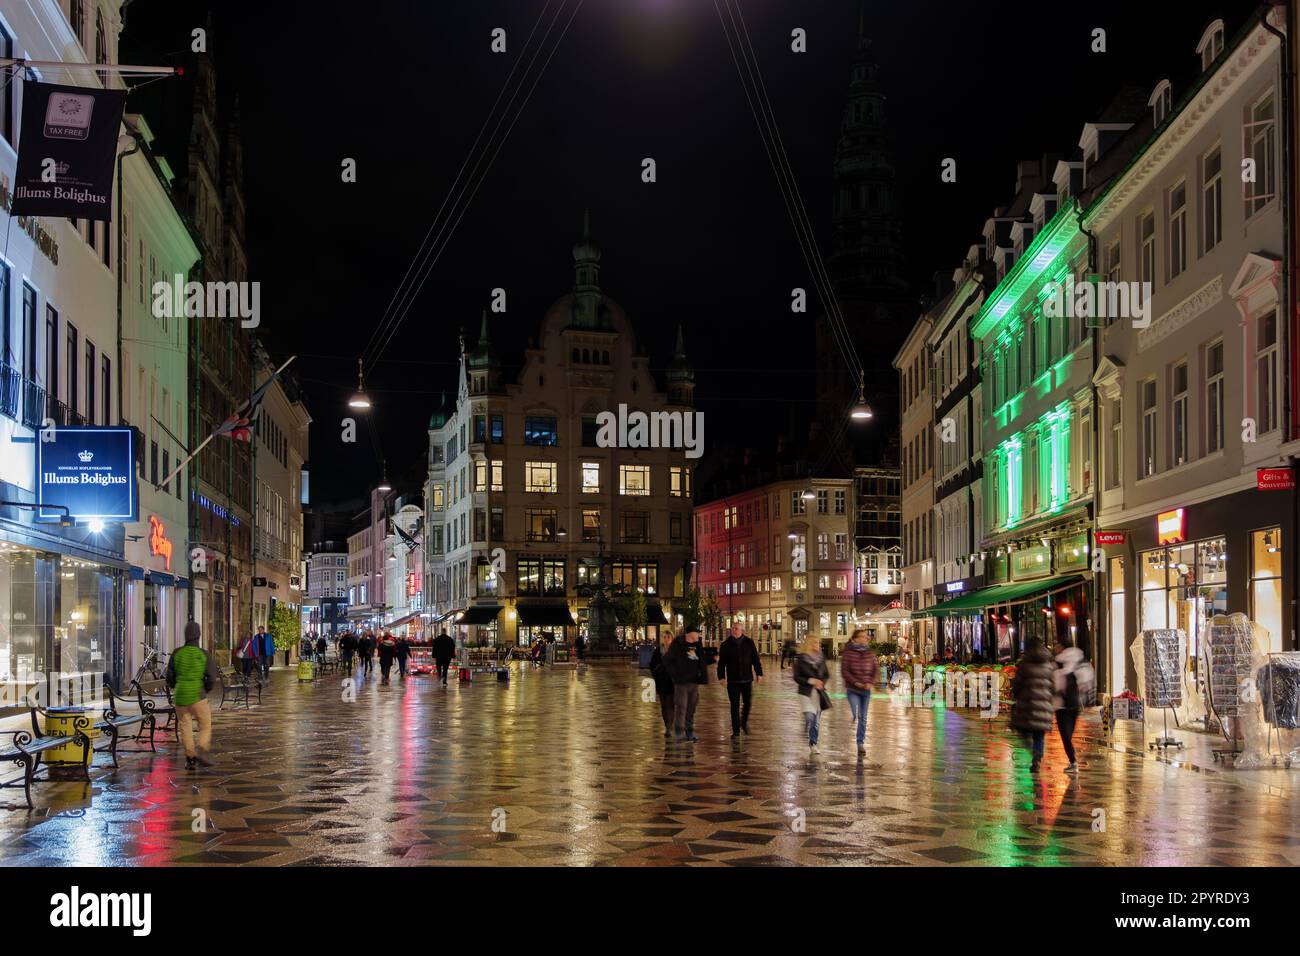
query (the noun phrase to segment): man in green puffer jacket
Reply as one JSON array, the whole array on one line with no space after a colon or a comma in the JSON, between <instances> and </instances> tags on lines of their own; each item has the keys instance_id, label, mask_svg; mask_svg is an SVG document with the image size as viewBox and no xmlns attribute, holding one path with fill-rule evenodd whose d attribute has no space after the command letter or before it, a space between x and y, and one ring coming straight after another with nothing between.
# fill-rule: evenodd
<instances>
[{"instance_id":1,"label":"man in green puffer jacket","mask_svg":"<svg viewBox=\"0 0 1300 956\"><path fill-rule=\"evenodd\" d=\"M211 709L205 693L220 679L213 660L200 646L200 627L194 620L185 625L185 644L173 653L168 663L167 682L172 689L180 736L186 755L186 769L194 769L196 765L210 766L212 762L208 759L211 743ZM191 724L191 717L198 721L198 748L196 753Z\"/></svg>"}]
</instances>

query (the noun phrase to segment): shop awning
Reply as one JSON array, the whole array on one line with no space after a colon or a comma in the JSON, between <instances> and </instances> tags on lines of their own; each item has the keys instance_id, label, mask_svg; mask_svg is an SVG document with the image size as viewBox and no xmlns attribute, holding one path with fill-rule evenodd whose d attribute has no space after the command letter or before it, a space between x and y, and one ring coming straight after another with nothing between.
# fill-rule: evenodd
<instances>
[{"instance_id":1,"label":"shop awning","mask_svg":"<svg viewBox=\"0 0 1300 956\"><path fill-rule=\"evenodd\" d=\"M653 625L665 625L670 623L665 615L661 604L657 603L651 603L647 605L647 623Z\"/></svg>"},{"instance_id":2,"label":"shop awning","mask_svg":"<svg viewBox=\"0 0 1300 956\"><path fill-rule=\"evenodd\" d=\"M562 604L530 604L520 603L517 607L519 623L526 626L559 627L575 626L575 622L567 606Z\"/></svg>"},{"instance_id":3,"label":"shop awning","mask_svg":"<svg viewBox=\"0 0 1300 956\"><path fill-rule=\"evenodd\" d=\"M999 606L1031 600L1034 596L1072 584L1083 579L1078 575L1066 575L1056 577L999 585L978 590L922 610L912 611L912 617L941 617L953 614L979 613L986 607Z\"/></svg>"},{"instance_id":4,"label":"shop awning","mask_svg":"<svg viewBox=\"0 0 1300 956\"><path fill-rule=\"evenodd\" d=\"M406 625L418 619L421 615L421 611L416 611L390 622L384 627L394 628Z\"/></svg>"},{"instance_id":5,"label":"shop awning","mask_svg":"<svg viewBox=\"0 0 1300 956\"><path fill-rule=\"evenodd\" d=\"M500 604L492 605L472 605L466 609L454 623L468 625L487 625L495 622L502 609Z\"/></svg>"}]
</instances>

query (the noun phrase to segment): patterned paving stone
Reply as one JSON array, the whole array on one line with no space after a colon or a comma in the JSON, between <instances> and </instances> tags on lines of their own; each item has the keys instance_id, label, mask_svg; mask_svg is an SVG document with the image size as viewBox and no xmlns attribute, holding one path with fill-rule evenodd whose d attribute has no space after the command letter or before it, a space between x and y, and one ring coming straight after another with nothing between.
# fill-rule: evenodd
<instances>
[{"instance_id":1,"label":"patterned paving stone","mask_svg":"<svg viewBox=\"0 0 1300 956\"><path fill-rule=\"evenodd\" d=\"M1050 736L1043 773L1031 777L1024 748L1001 721L991 724L954 712L901 708L879 697L872 702L866 758L858 758L846 710L838 701L824 721L820 755L811 759L800 733L802 719L787 674L775 674L756 690L751 737L730 739L725 692L718 685L702 689L695 745L663 739L657 704L640 702L640 674L629 664L601 664L583 668L517 672L510 683L441 686L423 677L386 686L362 680L354 702L343 701L337 681L299 685L288 671L277 671L262 706L215 717L215 767L190 773L170 740L158 755L123 755L120 769L96 765L91 787L71 783L38 785L35 811L10 801L0 813L0 865L269 866L757 866L1296 865L1300 860L1300 805L1294 790L1249 773L1201 769L1155 759L1135 745L1103 746L1085 725L1079 777L1066 776L1059 741Z\"/></svg>"}]
</instances>

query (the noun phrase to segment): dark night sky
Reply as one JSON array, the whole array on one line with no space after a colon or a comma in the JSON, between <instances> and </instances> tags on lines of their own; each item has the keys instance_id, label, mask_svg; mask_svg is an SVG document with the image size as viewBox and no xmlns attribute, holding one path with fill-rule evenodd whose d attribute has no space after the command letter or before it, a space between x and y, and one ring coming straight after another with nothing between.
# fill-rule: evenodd
<instances>
[{"instance_id":1,"label":"dark night sky","mask_svg":"<svg viewBox=\"0 0 1300 956\"><path fill-rule=\"evenodd\" d=\"M492 287L507 288L509 313L493 317L493 341L512 362L548 306L572 285L571 254L587 206L603 253L602 285L629 313L656 366L667 361L679 321L696 371L698 404L739 442L757 442L811 408L812 320L789 313L790 288L811 285L710 0L586 0L397 335L367 377L381 448L400 487L415 488L422 475L427 419L442 390L454 386L459 327L473 344ZM315 504L363 492L379 474L370 437L346 446L339 439L357 356L384 312L541 10L544 0L385 0L363 4L333 0L230 0L219 5L213 44L223 86L241 93L252 276L262 282L263 331L275 354L299 353L297 369L312 415L312 493ZM908 267L918 296L936 270L951 272L991 211L1013 192L1015 160L1074 150L1080 131L1125 81L1147 87L1195 68L1193 48L1211 17L1224 16L1231 34L1255 6L1245 2L929 3L868 1L866 23L889 102ZM858 0L744 0L744 15L804 203L828 256L831 163L855 39ZM184 49L207 4L194 0L133 0L124 45L135 60ZM860 352L897 349L903 328L855 345ZM940 183L939 162L950 155L959 162L956 184ZM642 184L639 161L649 155L658 162L658 183ZM511 53L492 55L489 33L505 27ZM807 29L809 53L790 53L790 30ZM1092 28L1107 29L1108 53L1089 52ZM358 160L358 183L340 182L342 158ZM166 101L168 80L147 92Z\"/></svg>"}]
</instances>

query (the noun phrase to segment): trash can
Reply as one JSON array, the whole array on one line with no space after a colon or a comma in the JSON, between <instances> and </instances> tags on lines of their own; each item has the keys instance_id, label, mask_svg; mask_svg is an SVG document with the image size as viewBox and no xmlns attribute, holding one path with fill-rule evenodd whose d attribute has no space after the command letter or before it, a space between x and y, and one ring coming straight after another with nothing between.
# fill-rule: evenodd
<instances>
[{"instance_id":1,"label":"trash can","mask_svg":"<svg viewBox=\"0 0 1300 956\"><path fill-rule=\"evenodd\" d=\"M315 676L315 663L310 660L300 659L298 663L298 670L297 674L299 682L310 682L314 680Z\"/></svg>"},{"instance_id":2,"label":"trash can","mask_svg":"<svg viewBox=\"0 0 1300 956\"><path fill-rule=\"evenodd\" d=\"M655 649L653 644L643 644L638 646L638 668L648 668Z\"/></svg>"},{"instance_id":3,"label":"trash can","mask_svg":"<svg viewBox=\"0 0 1300 956\"><path fill-rule=\"evenodd\" d=\"M61 707L46 709L47 718L43 732L48 736L60 736L69 738L69 743L47 751L43 758L43 762L52 766L81 766L83 762L83 750L81 745L75 741L77 719L90 717L90 709L82 707ZM92 725L85 729L85 735L90 738L92 749L100 731L93 728L93 719L88 721Z\"/></svg>"}]
</instances>

